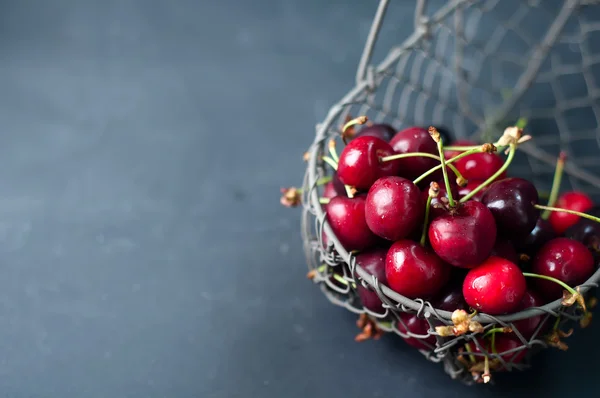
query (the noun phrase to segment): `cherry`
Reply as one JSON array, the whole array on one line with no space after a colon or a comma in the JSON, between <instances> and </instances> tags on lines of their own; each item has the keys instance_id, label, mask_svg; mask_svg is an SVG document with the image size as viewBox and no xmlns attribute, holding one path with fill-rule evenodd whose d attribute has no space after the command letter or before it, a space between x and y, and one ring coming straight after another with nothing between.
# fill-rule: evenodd
<instances>
[{"instance_id":1,"label":"cherry","mask_svg":"<svg viewBox=\"0 0 600 398\"><path fill-rule=\"evenodd\" d=\"M565 231L564 236L581 242L590 249L595 259L596 264L600 258L600 223L587 219L583 218L574 225L570 227ZM596 217L600 217L600 207L594 207L586 212L586 213Z\"/></svg>"},{"instance_id":2,"label":"cherry","mask_svg":"<svg viewBox=\"0 0 600 398\"><path fill-rule=\"evenodd\" d=\"M513 322L514 329L516 329L523 337L527 339L531 338L536 331L541 322L544 320L544 315L539 315ZM519 312L532 307L541 307L544 303L540 297L533 290L527 289L516 311Z\"/></svg>"},{"instance_id":3,"label":"cherry","mask_svg":"<svg viewBox=\"0 0 600 398\"><path fill-rule=\"evenodd\" d=\"M476 180L471 180L467 182L467 183L464 187L460 187L458 190L458 194L459 198L461 198L465 196L481 185L484 181ZM487 188L488 187L484 187L474 195L471 199L472 200L480 201Z\"/></svg>"},{"instance_id":4,"label":"cherry","mask_svg":"<svg viewBox=\"0 0 600 398\"><path fill-rule=\"evenodd\" d=\"M455 141L450 145L453 146L475 146L478 144L475 142L470 140L464 139L460 139ZM465 151L446 150L444 151L445 157L446 159L450 159L464 152Z\"/></svg>"},{"instance_id":5,"label":"cherry","mask_svg":"<svg viewBox=\"0 0 600 398\"><path fill-rule=\"evenodd\" d=\"M475 201L467 201L454 209L432 220L429 227L428 235L431 246L435 252L442 260L459 267L471 268L479 264L489 256L496 240L496 227L493 215L482 203Z\"/></svg>"},{"instance_id":6,"label":"cherry","mask_svg":"<svg viewBox=\"0 0 600 398\"><path fill-rule=\"evenodd\" d=\"M387 284L385 272L386 257L388 249L386 248L375 248L370 250L359 253L356 257L356 263L362 267L367 272L371 275L376 277L379 283L383 284ZM363 306L373 312L382 314L385 313L382 301L374 290L364 287L361 283L357 283L357 291Z\"/></svg>"},{"instance_id":7,"label":"cherry","mask_svg":"<svg viewBox=\"0 0 600 398\"><path fill-rule=\"evenodd\" d=\"M514 243L518 250L531 256L537 253L540 248L552 239L556 237L556 235L550 223L542 218L538 218L535 226L528 236L524 239L515 240Z\"/></svg>"},{"instance_id":8,"label":"cherry","mask_svg":"<svg viewBox=\"0 0 600 398\"><path fill-rule=\"evenodd\" d=\"M332 174L332 179L331 181L337 195L347 196L346 190L344 185L339 178L337 171Z\"/></svg>"},{"instance_id":9,"label":"cherry","mask_svg":"<svg viewBox=\"0 0 600 398\"><path fill-rule=\"evenodd\" d=\"M388 240L398 240L406 237L423 221L424 209L418 187L410 180L395 176L389 176L378 179L370 188L367 195L365 205L366 223L373 233Z\"/></svg>"},{"instance_id":10,"label":"cherry","mask_svg":"<svg viewBox=\"0 0 600 398\"><path fill-rule=\"evenodd\" d=\"M407 333L409 332L418 335L427 335L430 327L426 319L418 317L416 314L402 312L399 316L402 322L398 321L397 326L398 330L403 333ZM413 347L422 350L430 351L431 347L426 344L427 343L433 347L436 347L436 337L430 334L427 338L421 339L413 337L403 337L404 341Z\"/></svg>"},{"instance_id":11,"label":"cherry","mask_svg":"<svg viewBox=\"0 0 600 398\"><path fill-rule=\"evenodd\" d=\"M396 131L391 125L383 123L373 124L368 126L364 126L355 136L354 139L362 136L369 136L376 137L384 141L389 142L396 133Z\"/></svg>"},{"instance_id":12,"label":"cherry","mask_svg":"<svg viewBox=\"0 0 600 398\"><path fill-rule=\"evenodd\" d=\"M493 153L487 153L484 152L478 153L471 154L454 162L454 164L457 169L463 176L466 180L487 180L503 166L504 162L499 156ZM504 171L497 179L502 179L506 177L506 173Z\"/></svg>"},{"instance_id":13,"label":"cherry","mask_svg":"<svg viewBox=\"0 0 600 398\"><path fill-rule=\"evenodd\" d=\"M438 292L449 280L450 272L450 266L445 263L434 253L415 242L410 240L400 240L392 244L387 254L385 271L388 285L391 289L404 296L412 299L419 298L427 298L432 296Z\"/></svg>"},{"instance_id":14,"label":"cherry","mask_svg":"<svg viewBox=\"0 0 600 398\"><path fill-rule=\"evenodd\" d=\"M375 245L377 242L377 237L368 227L365 217L365 207L366 195L363 194L350 198L343 196L337 196L331 199L327 207L327 219L332 230L342 245L347 251L356 250L363 250Z\"/></svg>"},{"instance_id":15,"label":"cherry","mask_svg":"<svg viewBox=\"0 0 600 398\"><path fill-rule=\"evenodd\" d=\"M501 332L494 333L494 344L492 348L491 335L484 338L479 337L477 340L480 346L489 354L494 353L501 354L500 356L506 363L518 364L523 362L528 350L525 348L521 350L505 354L505 352L523 346L523 344L515 335ZM472 352L481 353L481 349L473 342L469 342L468 344ZM504 365L500 368L494 370L505 370ZM483 360L483 357L477 356L478 359Z\"/></svg>"},{"instance_id":16,"label":"cherry","mask_svg":"<svg viewBox=\"0 0 600 398\"><path fill-rule=\"evenodd\" d=\"M498 234L515 239L524 238L533 230L540 215L540 211L534 207L539 201L537 190L533 184L525 179L513 177L495 181L488 188L480 200L492 213L495 218Z\"/></svg>"},{"instance_id":17,"label":"cherry","mask_svg":"<svg viewBox=\"0 0 600 398\"><path fill-rule=\"evenodd\" d=\"M515 264L519 264L519 256L516 251L512 243L508 240L501 237L498 237L492 250L489 256L495 256L503 258Z\"/></svg>"},{"instance_id":18,"label":"cherry","mask_svg":"<svg viewBox=\"0 0 600 398\"><path fill-rule=\"evenodd\" d=\"M359 190L368 190L373 183L378 179L384 176L389 176L398 175L400 166L397 160L382 162L381 158L393 155L394 152L390 144L376 137L368 136L364 136L353 139L348 145L346 145L339 158L337 173L341 182L346 185L353 187Z\"/></svg>"},{"instance_id":19,"label":"cherry","mask_svg":"<svg viewBox=\"0 0 600 398\"><path fill-rule=\"evenodd\" d=\"M431 203L429 219L431 220L437 217L446 213L446 209L439 207L444 205L442 198L448 199L448 197L444 180L437 181L439 188L439 192L437 197L432 198ZM421 198L423 209L426 206L429 195L429 187L421 191ZM451 182L450 187L453 198L458 198L459 192L458 186L455 183ZM448 204L447 200L445 203Z\"/></svg>"},{"instance_id":20,"label":"cherry","mask_svg":"<svg viewBox=\"0 0 600 398\"><path fill-rule=\"evenodd\" d=\"M492 256L480 265L470 270L465 278L463 285L463 294L468 305L474 309L492 315L496 315L508 313L513 311L520 305L526 290L526 281L521 271L517 265L505 259L496 256Z\"/></svg>"},{"instance_id":21,"label":"cherry","mask_svg":"<svg viewBox=\"0 0 600 398\"><path fill-rule=\"evenodd\" d=\"M339 194L336 190L333 182L331 181L324 185L322 197L331 199L332 198L339 195Z\"/></svg>"},{"instance_id":22,"label":"cherry","mask_svg":"<svg viewBox=\"0 0 600 398\"><path fill-rule=\"evenodd\" d=\"M457 309L468 310L468 306L464 299L461 286L448 286L439 296L433 303L434 308L447 311L452 312Z\"/></svg>"},{"instance_id":23,"label":"cherry","mask_svg":"<svg viewBox=\"0 0 600 398\"><path fill-rule=\"evenodd\" d=\"M559 196L554 207L581 212L585 212L593 207L594 205L590 197L583 192L571 191L570 192L566 192ZM569 227L574 225L580 220L580 216L567 213L554 211L549 216L548 220L557 234L563 234Z\"/></svg>"},{"instance_id":24,"label":"cherry","mask_svg":"<svg viewBox=\"0 0 600 398\"><path fill-rule=\"evenodd\" d=\"M420 127L410 127L399 132L391 139L390 144L396 153L401 154L419 152L428 153L438 155L437 143L432 138L427 129ZM407 157L409 158L398 159L400 165L400 175L412 180L415 179L430 169L438 165L438 161L434 159L426 157Z\"/></svg>"},{"instance_id":25,"label":"cherry","mask_svg":"<svg viewBox=\"0 0 600 398\"><path fill-rule=\"evenodd\" d=\"M570 286L577 286L586 282L589 277L593 274L595 268L593 256L583 243L567 238L559 237L548 241L539 251L533 262L532 271L536 274L551 277L559 280ZM534 282L538 292L548 300L555 300L562 296L563 288L558 284L551 281L536 278Z\"/></svg>"}]
</instances>

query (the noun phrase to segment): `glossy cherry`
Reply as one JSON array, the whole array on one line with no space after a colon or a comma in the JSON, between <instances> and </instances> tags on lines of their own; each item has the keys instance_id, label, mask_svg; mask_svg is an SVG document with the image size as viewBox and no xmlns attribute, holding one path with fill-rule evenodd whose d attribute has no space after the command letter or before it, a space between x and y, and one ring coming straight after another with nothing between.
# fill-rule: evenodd
<instances>
[{"instance_id":1,"label":"glossy cherry","mask_svg":"<svg viewBox=\"0 0 600 398\"><path fill-rule=\"evenodd\" d=\"M390 144L376 137L370 136L363 136L354 139L346 145L339 157L338 167L337 171L340 181L344 184L355 188L359 190L368 190L373 183L378 179L385 176L399 175L400 165L397 160L382 162L381 158L395 154Z\"/></svg>"},{"instance_id":2,"label":"glossy cherry","mask_svg":"<svg viewBox=\"0 0 600 398\"><path fill-rule=\"evenodd\" d=\"M495 181L487 189L481 199L481 201L492 213L495 218L498 234L515 239L524 238L528 236L535 226L540 215L540 211L534 207L539 201L537 190L533 184L525 179L513 177Z\"/></svg>"},{"instance_id":3,"label":"glossy cherry","mask_svg":"<svg viewBox=\"0 0 600 398\"><path fill-rule=\"evenodd\" d=\"M393 176L379 178L370 188L366 198L365 207L366 223L373 233L388 240L397 240L407 237L423 220L425 206L424 208L418 187L411 181L402 177Z\"/></svg>"},{"instance_id":4,"label":"glossy cherry","mask_svg":"<svg viewBox=\"0 0 600 398\"><path fill-rule=\"evenodd\" d=\"M535 255L542 246L557 236L549 222L539 217L534 228L525 239L517 239L513 241L517 250L530 256Z\"/></svg>"},{"instance_id":5,"label":"glossy cherry","mask_svg":"<svg viewBox=\"0 0 600 398\"><path fill-rule=\"evenodd\" d=\"M505 314L513 311L519 307L524 296L527 287L525 278L517 265L505 259L491 255L485 262L469 271L463 283L463 294L468 305L474 309L487 314L494 315Z\"/></svg>"},{"instance_id":6,"label":"glossy cherry","mask_svg":"<svg viewBox=\"0 0 600 398\"><path fill-rule=\"evenodd\" d=\"M337 196L331 199L327 207L327 220L336 237L347 251L356 250L364 250L374 245L378 242L378 238L368 227L365 217L365 209L366 195L362 194L351 198L343 196Z\"/></svg>"},{"instance_id":7,"label":"glossy cherry","mask_svg":"<svg viewBox=\"0 0 600 398\"><path fill-rule=\"evenodd\" d=\"M389 142L396 133L396 131L391 125L383 123L379 123L362 127L358 133L353 137L356 138L363 136L369 136L376 137L384 141Z\"/></svg>"},{"instance_id":8,"label":"glossy cherry","mask_svg":"<svg viewBox=\"0 0 600 398\"><path fill-rule=\"evenodd\" d=\"M508 240L502 237L498 237L492 250L489 256L495 256L503 258L510 261L515 264L518 264L519 260L519 256L512 243Z\"/></svg>"},{"instance_id":9,"label":"glossy cherry","mask_svg":"<svg viewBox=\"0 0 600 398\"><path fill-rule=\"evenodd\" d=\"M468 310L468 306L464 299L462 292L462 287L459 285L455 286L450 286L446 287L440 295L432 303L435 309L439 309L450 312L452 312L457 309Z\"/></svg>"},{"instance_id":10,"label":"glossy cherry","mask_svg":"<svg viewBox=\"0 0 600 398\"><path fill-rule=\"evenodd\" d=\"M417 317L417 315L403 312L399 315L402 322L397 322L397 327L400 332L405 333L409 332L418 335L424 336L428 334L429 328L429 324L426 319ZM431 348L436 346L436 338L434 335L430 335L423 339L412 337L403 337L404 341L411 346L418 349L429 351Z\"/></svg>"},{"instance_id":11,"label":"glossy cherry","mask_svg":"<svg viewBox=\"0 0 600 398\"><path fill-rule=\"evenodd\" d=\"M570 227L565 231L564 236L581 242L589 248L595 259L596 265L600 260L600 223L588 219L582 218L574 225ZM600 207L595 207L585 212L596 217L600 217Z\"/></svg>"},{"instance_id":12,"label":"glossy cherry","mask_svg":"<svg viewBox=\"0 0 600 398\"><path fill-rule=\"evenodd\" d=\"M437 181L439 188L439 192L437 197L432 198L429 216L430 221L431 220L448 212L442 207L439 207L444 205L442 198L445 198L447 201L448 196L445 184L443 180ZM421 191L421 198L423 209L426 206L429 195L429 187ZM453 182L451 182L450 185L451 192L454 199L458 199L458 186Z\"/></svg>"},{"instance_id":13,"label":"glossy cherry","mask_svg":"<svg viewBox=\"0 0 600 398\"><path fill-rule=\"evenodd\" d=\"M579 285L585 283L595 270L594 259L591 253L583 243L569 238L560 237L552 240L545 244L539 251L533 262L532 271L536 274L552 277L561 281L574 288ZM563 289L559 284L549 281L536 278L532 281L537 291L547 300L554 300L562 297Z\"/></svg>"},{"instance_id":14,"label":"glossy cherry","mask_svg":"<svg viewBox=\"0 0 600 398\"><path fill-rule=\"evenodd\" d=\"M356 257L356 264L360 265L369 275L375 276L380 284L386 285L387 283L385 272L386 257L388 249L386 248L376 248L359 253ZM372 289L364 287L361 283L357 283L357 291L363 306L373 312L383 314L385 310L379 296Z\"/></svg>"},{"instance_id":15,"label":"glossy cherry","mask_svg":"<svg viewBox=\"0 0 600 398\"><path fill-rule=\"evenodd\" d=\"M545 316L541 314L539 315L513 322L514 328L520 332L523 337L527 339L531 338L536 331L541 322L544 321ZM541 298L532 289L527 289L521 302L515 311L519 312L532 307L540 307L545 304ZM543 332L543 330L539 330L538 335Z\"/></svg>"},{"instance_id":16,"label":"glossy cherry","mask_svg":"<svg viewBox=\"0 0 600 398\"><path fill-rule=\"evenodd\" d=\"M474 153L460 159L454 163L457 169L463 176L466 180L487 180L503 166L504 162L497 154L491 153ZM497 179L502 179L506 177L506 173L504 171Z\"/></svg>"},{"instance_id":17,"label":"glossy cherry","mask_svg":"<svg viewBox=\"0 0 600 398\"><path fill-rule=\"evenodd\" d=\"M581 212L585 212L593 207L594 205L590 197L583 192L571 191L570 192L566 192L560 195L557 200L554 207ZM570 227L577 223L580 219L580 217L576 215L560 212L553 211L549 216L548 220L557 234L562 234Z\"/></svg>"},{"instance_id":18,"label":"glossy cherry","mask_svg":"<svg viewBox=\"0 0 600 398\"><path fill-rule=\"evenodd\" d=\"M396 292L408 298L428 298L434 296L448 281L450 274L450 266L442 261L437 255L426 248L411 240L400 240L392 244L387 254L385 272L389 287Z\"/></svg>"},{"instance_id":19,"label":"glossy cherry","mask_svg":"<svg viewBox=\"0 0 600 398\"><path fill-rule=\"evenodd\" d=\"M427 129L420 127L410 127L395 134L390 143L395 152L399 154L421 152L438 155L437 143L432 138ZM397 160L400 164L400 175L412 180L439 164L439 161L426 157L409 157Z\"/></svg>"},{"instance_id":20,"label":"glossy cherry","mask_svg":"<svg viewBox=\"0 0 600 398\"><path fill-rule=\"evenodd\" d=\"M478 144L475 142L470 140L464 139L460 139L451 143L450 146L475 146ZM444 152L445 156L446 159L450 159L464 152L464 151L445 150Z\"/></svg>"},{"instance_id":21,"label":"glossy cherry","mask_svg":"<svg viewBox=\"0 0 600 398\"><path fill-rule=\"evenodd\" d=\"M489 255L495 243L497 234L494 217L488 208L478 201L467 201L451 211L432 220L429 227L428 234L430 244L437 255L443 260L455 266L469 268L476 266L485 260Z\"/></svg>"},{"instance_id":22,"label":"glossy cherry","mask_svg":"<svg viewBox=\"0 0 600 398\"><path fill-rule=\"evenodd\" d=\"M474 180L469 180L465 186L458 189L458 198L461 198L472 192L476 188L480 186L484 181ZM487 188L488 187L484 187L474 195L471 199L472 200L480 201Z\"/></svg>"}]
</instances>

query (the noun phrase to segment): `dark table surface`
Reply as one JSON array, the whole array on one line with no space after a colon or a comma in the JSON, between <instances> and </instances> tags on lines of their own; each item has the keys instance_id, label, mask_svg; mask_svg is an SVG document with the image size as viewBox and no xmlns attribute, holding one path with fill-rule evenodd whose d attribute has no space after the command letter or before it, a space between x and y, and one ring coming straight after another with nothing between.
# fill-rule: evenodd
<instances>
[{"instance_id":1,"label":"dark table surface","mask_svg":"<svg viewBox=\"0 0 600 398\"><path fill-rule=\"evenodd\" d=\"M279 187L300 184L304 166L301 156L313 139L314 125L353 84L355 69L376 6L375 2L324 2L320 0L156 1L144 0L62 1L7 0L0 3L0 255L0 397L178 397L228 398L239 397L473 397L486 395L551 396L581 395L598 384L591 373L599 350L592 345L597 326L578 333L567 356L553 351L539 358L536 370L515 376L501 386L468 388L451 381L439 366L425 361L422 356L394 337L356 345L354 315L331 305L307 279L299 231L299 211L279 207ZM412 4L396 10L397 22L388 33L406 35L412 28Z\"/></svg>"}]
</instances>

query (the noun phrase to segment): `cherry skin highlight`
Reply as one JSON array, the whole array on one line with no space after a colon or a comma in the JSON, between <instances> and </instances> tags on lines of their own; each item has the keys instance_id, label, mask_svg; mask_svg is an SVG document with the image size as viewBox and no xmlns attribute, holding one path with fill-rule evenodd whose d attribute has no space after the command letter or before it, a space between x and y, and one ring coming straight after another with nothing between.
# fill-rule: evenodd
<instances>
[{"instance_id":1,"label":"cherry skin highlight","mask_svg":"<svg viewBox=\"0 0 600 398\"><path fill-rule=\"evenodd\" d=\"M418 187L411 181L401 177L390 176L378 179L370 188L367 195L365 205L366 222L371 231L382 238L394 241L408 236L423 220L425 208L422 203Z\"/></svg>"},{"instance_id":2,"label":"cherry skin highlight","mask_svg":"<svg viewBox=\"0 0 600 398\"><path fill-rule=\"evenodd\" d=\"M429 227L428 234L430 245L438 256L443 260L457 267L472 268L484 261L489 255L496 241L496 227L493 215L482 203L475 201L467 201L451 211L432 220Z\"/></svg>"},{"instance_id":3,"label":"cherry skin highlight","mask_svg":"<svg viewBox=\"0 0 600 398\"><path fill-rule=\"evenodd\" d=\"M593 202L587 194L580 192L573 191L569 192L566 192L559 196L554 207L581 212L585 212L594 206ZM577 223L581 217L576 215L560 212L553 211L549 216L548 220L557 234L561 235L570 227Z\"/></svg>"},{"instance_id":4,"label":"cherry skin highlight","mask_svg":"<svg viewBox=\"0 0 600 398\"><path fill-rule=\"evenodd\" d=\"M383 123L378 124L373 124L369 126L365 126L356 134L354 138L357 138L363 136L370 136L378 138L388 143L396 133L396 131L391 125Z\"/></svg>"},{"instance_id":5,"label":"cherry skin highlight","mask_svg":"<svg viewBox=\"0 0 600 398\"><path fill-rule=\"evenodd\" d=\"M454 164L459 172L460 172L466 180L487 180L503 166L504 160L494 153L474 153L458 160ZM504 171L497 179L502 179L506 177L506 173Z\"/></svg>"},{"instance_id":6,"label":"cherry skin highlight","mask_svg":"<svg viewBox=\"0 0 600 398\"><path fill-rule=\"evenodd\" d=\"M428 298L433 296L448 282L450 274L450 266L446 264L437 256L432 252L413 241L409 240L400 240L392 244L387 254L385 272L389 287L396 292L404 296L412 299L419 298Z\"/></svg>"},{"instance_id":7,"label":"cherry skin highlight","mask_svg":"<svg viewBox=\"0 0 600 398\"><path fill-rule=\"evenodd\" d=\"M531 182L521 178L504 178L506 179L496 181L489 186L480 200L492 213L495 218L498 234L512 238L526 238L535 226L540 215L540 211L534 207L539 201L537 189Z\"/></svg>"},{"instance_id":8,"label":"cherry skin highlight","mask_svg":"<svg viewBox=\"0 0 600 398\"><path fill-rule=\"evenodd\" d=\"M377 248L359 253L356 257L356 264L360 265L365 271L371 275L375 276L380 284L387 285L387 280L385 274L386 257L388 249L386 248ZM383 304L375 291L365 287L361 283L357 283L357 291L363 306L373 312L381 314L385 313L385 309L383 308Z\"/></svg>"},{"instance_id":9,"label":"cherry skin highlight","mask_svg":"<svg viewBox=\"0 0 600 398\"><path fill-rule=\"evenodd\" d=\"M404 312L400 314L400 319L404 322L397 322L397 327L400 332L405 333L410 332L417 335L427 335L429 330L429 324L426 319L417 317L417 315ZM435 348L436 344L436 338L433 334L423 339L411 337L402 337L406 343L415 348L428 351L432 349L425 343L427 343ZM402 324L406 324L406 327Z\"/></svg>"},{"instance_id":10,"label":"cherry skin highlight","mask_svg":"<svg viewBox=\"0 0 600 398\"><path fill-rule=\"evenodd\" d=\"M376 137L368 136L363 136L354 139L345 146L339 157L337 173L340 180L343 184L365 191L369 189L374 182L381 177L398 175L400 169L400 165L397 160L382 162L381 158L395 154L392 147L386 142Z\"/></svg>"},{"instance_id":11,"label":"cherry skin highlight","mask_svg":"<svg viewBox=\"0 0 600 398\"><path fill-rule=\"evenodd\" d=\"M368 227L365 217L365 209L366 195L362 194L351 198L340 196L333 197L327 206L327 220L336 237L347 251L358 250L364 250L375 245L378 241L377 237Z\"/></svg>"},{"instance_id":12,"label":"cherry skin highlight","mask_svg":"<svg viewBox=\"0 0 600 398\"><path fill-rule=\"evenodd\" d=\"M532 268L533 273L552 277L561 281L573 288L586 282L588 278L592 275L595 269L594 260L593 256L584 244L575 240L563 237L559 237L552 240L545 244L540 250L535 258ZM549 281L536 278L532 282L536 288L537 292L547 300L554 300L562 297L563 289L559 284Z\"/></svg>"},{"instance_id":13,"label":"cherry skin highlight","mask_svg":"<svg viewBox=\"0 0 600 398\"><path fill-rule=\"evenodd\" d=\"M493 315L498 315L512 312L518 308L523 298L527 288L525 278L517 265L505 259L498 257L492 256L480 265L470 270L465 278L463 285L463 293L465 300L469 306L481 312Z\"/></svg>"},{"instance_id":14,"label":"cherry skin highlight","mask_svg":"<svg viewBox=\"0 0 600 398\"><path fill-rule=\"evenodd\" d=\"M420 127L410 127L395 134L390 143L395 152L399 154L421 152L438 155L437 143L432 138L427 129ZM430 169L438 165L438 161L434 159L426 157L410 157L397 160L400 164L400 175L408 179L413 180Z\"/></svg>"}]
</instances>

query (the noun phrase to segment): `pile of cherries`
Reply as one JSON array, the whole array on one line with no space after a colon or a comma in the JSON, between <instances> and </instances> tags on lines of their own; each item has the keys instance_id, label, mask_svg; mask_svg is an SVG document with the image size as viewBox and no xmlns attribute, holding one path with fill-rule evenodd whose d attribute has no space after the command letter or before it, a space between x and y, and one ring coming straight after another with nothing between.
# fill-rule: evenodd
<instances>
[{"instance_id":1,"label":"pile of cherries","mask_svg":"<svg viewBox=\"0 0 600 398\"><path fill-rule=\"evenodd\" d=\"M547 202L542 205L538 191L532 182L522 178L508 176L507 171L519 144L530 138L519 127L508 127L496 143L480 144L462 140L446 145L447 136L435 128L411 127L398 132L391 125L366 123L366 117L351 120L343 129L344 146L338 157L335 140L329 142L329 155L322 158L332 169L331 178L322 180L321 204L331 229L343 247L355 255L357 264L388 288L407 298L429 300L436 309L453 312L454 327L436 327L437 334L450 336L468 332L482 332L477 340L483 348L499 353L524 345L512 329L501 328L484 331L471 319L476 312L494 315L510 314L561 299L564 306L578 305L590 320L589 309L578 288L593 275L600 248L600 210L585 193L573 191L560 193L560 181L565 158L561 155L557 162L554 183ZM410 313L401 313L399 321L394 318L393 324L399 331L429 336L423 339L405 337L406 342L419 349L429 350L436 345L436 337L426 320ZM547 317L538 315L514 323L514 327L525 339L544 338L552 345L566 349L560 338L566 335L553 324L541 325ZM384 314L386 310L380 298L373 289L357 283L355 287L364 307L372 313ZM377 324L367 315L362 315L359 326L369 329L359 335L361 340L376 335ZM340 267L331 267L335 271L333 283L349 283ZM526 356L524 350L506 356L505 360L516 364ZM473 352L479 348L471 342L461 348ZM483 366L480 360L470 364L473 368ZM325 234L322 241L327 244L328 238ZM491 366L486 357L485 367Z\"/></svg>"}]
</instances>

